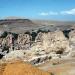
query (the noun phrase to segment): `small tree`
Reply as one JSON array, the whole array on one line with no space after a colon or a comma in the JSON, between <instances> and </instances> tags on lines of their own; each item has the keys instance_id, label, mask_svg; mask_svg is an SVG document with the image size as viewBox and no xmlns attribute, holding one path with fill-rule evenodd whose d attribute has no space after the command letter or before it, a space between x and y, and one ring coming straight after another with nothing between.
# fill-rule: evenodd
<instances>
[{"instance_id":1,"label":"small tree","mask_svg":"<svg viewBox=\"0 0 75 75\"><path fill-rule=\"evenodd\" d=\"M5 30L4 32L1 37L1 38L5 38L8 34Z\"/></svg>"},{"instance_id":2,"label":"small tree","mask_svg":"<svg viewBox=\"0 0 75 75\"><path fill-rule=\"evenodd\" d=\"M32 32L31 37L32 35L32 41L34 41L37 35L37 33L36 32Z\"/></svg>"}]
</instances>

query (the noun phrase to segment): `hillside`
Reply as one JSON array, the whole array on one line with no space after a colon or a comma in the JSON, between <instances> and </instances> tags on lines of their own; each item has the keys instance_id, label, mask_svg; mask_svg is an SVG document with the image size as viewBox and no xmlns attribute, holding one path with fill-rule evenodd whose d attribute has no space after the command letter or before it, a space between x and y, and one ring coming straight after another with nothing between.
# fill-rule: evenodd
<instances>
[{"instance_id":1,"label":"hillside","mask_svg":"<svg viewBox=\"0 0 75 75\"><path fill-rule=\"evenodd\" d=\"M22 32L23 32L27 30L31 30L36 27L38 26L35 24L35 23L28 19L2 19L4 20L0 20L0 30L7 31L11 32L9 31L14 32L19 32L17 33Z\"/></svg>"},{"instance_id":2,"label":"hillside","mask_svg":"<svg viewBox=\"0 0 75 75\"><path fill-rule=\"evenodd\" d=\"M30 32L34 30L37 31L38 29L47 30L54 31L58 29L59 27L60 30L64 30L69 29L72 27L75 28L75 27L73 27L75 24L75 22L73 21L58 21L44 20L32 20L28 19L16 18L8 18L0 20L0 30L5 31L19 33L25 33L25 31L30 31Z\"/></svg>"}]
</instances>

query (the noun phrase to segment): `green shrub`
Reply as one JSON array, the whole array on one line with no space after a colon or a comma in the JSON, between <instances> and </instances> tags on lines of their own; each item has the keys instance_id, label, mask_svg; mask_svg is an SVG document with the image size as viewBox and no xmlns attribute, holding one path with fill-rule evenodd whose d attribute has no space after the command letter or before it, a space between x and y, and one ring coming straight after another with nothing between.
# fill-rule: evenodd
<instances>
[{"instance_id":1,"label":"green shrub","mask_svg":"<svg viewBox=\"0 0 75 75\"><path fill-rule=\"evenodd\" d=\"M2 35L1 38L5 38L8 34L9 33L5 31Z\"/></svg>"}]
</instances>

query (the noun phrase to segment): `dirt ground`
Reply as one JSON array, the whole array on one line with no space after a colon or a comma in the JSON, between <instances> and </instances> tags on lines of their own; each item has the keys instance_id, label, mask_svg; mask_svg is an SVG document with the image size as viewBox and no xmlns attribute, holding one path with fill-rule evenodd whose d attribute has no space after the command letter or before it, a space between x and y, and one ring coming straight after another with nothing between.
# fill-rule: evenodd
<instances>
[{"instance_id":1,"label":"dirt ground","mask_svg":"<svg viewBox=\"0 0 75 75\"><path fill-rule=\"evenodd\" d=\"M58 59L49 61L37 67L39 68L49 72L51 72L55 75L75 75L75 58L73 59Z\"/></svg>"}]
</instances>

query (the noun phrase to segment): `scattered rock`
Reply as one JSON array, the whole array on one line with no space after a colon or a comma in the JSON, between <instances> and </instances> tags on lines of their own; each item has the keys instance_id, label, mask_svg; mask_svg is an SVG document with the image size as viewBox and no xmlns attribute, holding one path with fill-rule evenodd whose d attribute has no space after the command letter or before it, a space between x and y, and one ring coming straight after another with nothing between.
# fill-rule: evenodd
<instances>
[{"instance_id":1,"label":"scattered rock","mask_svg":"<svg viewBox=\"0 0 75 75\"><path fill-rule=\"evenodd\" d=\"M11 51L11 52L7 54L3 57L6 61L14 59L23 59L24 61L25 53L27 53L23 50L14 50L16 51Z\"/></svg>"}]
</instances>

